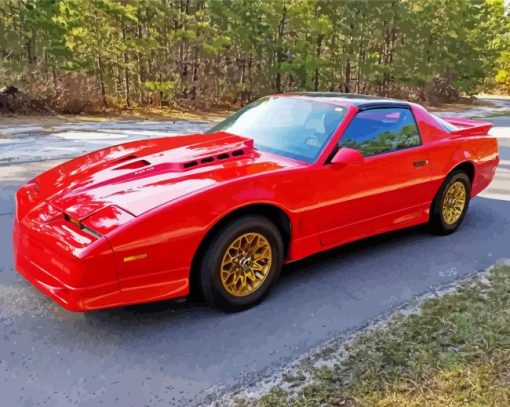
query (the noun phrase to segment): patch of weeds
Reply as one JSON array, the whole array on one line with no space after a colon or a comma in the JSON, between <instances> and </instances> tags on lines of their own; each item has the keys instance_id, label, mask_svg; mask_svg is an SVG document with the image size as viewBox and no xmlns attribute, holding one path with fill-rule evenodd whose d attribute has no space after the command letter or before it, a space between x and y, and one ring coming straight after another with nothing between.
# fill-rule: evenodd
<instances>
[{"instance_id":1,"label":"patch of weeds","mask_svg":"<svg viewBox=\"0 0 510 407\"><path fill-rule=\"evenodd\" d=\"M306 380L306 376L303 372L299 371L294 374L288 373L284 375L283 374L283 379L290 387L301 384L302 383Z\"/></svg>"},{"instance_id":2,"label":"patch of weeds","mask_svg":"<svg viewBox=\"0 0 510 407\"><path fill-rule=\"evenodd\" d=\"M289 396L287 392L277 387L271 389L268 393L261 398L258 403L260 407L272 407L285 406Z\"/></svg>"}]
</instances>

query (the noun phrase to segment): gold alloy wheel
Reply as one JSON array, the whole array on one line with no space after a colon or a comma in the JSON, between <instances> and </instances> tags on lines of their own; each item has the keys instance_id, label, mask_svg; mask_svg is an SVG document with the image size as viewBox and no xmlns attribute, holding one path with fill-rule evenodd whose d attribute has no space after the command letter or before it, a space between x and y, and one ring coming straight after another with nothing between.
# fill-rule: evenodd
<instances>
[{"instance_id":1,"label":"gold alloy wheel","mask_svg":"<svg viewBox=\"0 0 510 407\"><path fill-rule=\"evenodd\" d=\"M452 225L456 223L460 218L462 214L466 204L467 191L465 186L461 181L457 181L450 185L443 198L442 207L442 215L444 220L448 225Z\"/></svg>"},{"instance_id":2,"label":"gold alloy wheel","mask_svg":"<svg viewBox=\"0 0 510 407\"><path fill-rule=\"evenodd\" d=\"M233 296L242 297L249 295L256 291L262 284L269 273L272 263L272 251L271 246L267 239L262 235L258 233L247 233L238 237L230 244L225 253L221 265L221 279L223 286L227 292Z\"/></svg>"}]
</instances>

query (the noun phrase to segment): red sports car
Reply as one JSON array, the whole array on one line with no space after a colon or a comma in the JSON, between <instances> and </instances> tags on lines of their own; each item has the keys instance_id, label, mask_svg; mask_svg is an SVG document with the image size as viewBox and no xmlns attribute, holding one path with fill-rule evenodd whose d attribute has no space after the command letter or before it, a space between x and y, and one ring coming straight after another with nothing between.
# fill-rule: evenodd
<instances>
[{"instance_id":1,"label":"red sports car","mask_svg":"<svg viewBox=\"0 0 510 407\"><path fill-rule=\"evenodd\" d=\"M282 265L357 239L427 222L436 233L447 234L456 230L464 220L470 199L490 184L499 160L497 140L487 134L491 123L437 117L415 103L381 98L327 93L305 93L269 96L252 103L203 134L175 136L132 142L96 151L53 168L22 186L18 191L14 229L15 264L18 271L44 293L69 310L83 311L187 296L191 288L199 290L209 303L229 312L245 309L260 301L276 281Z\"/></svg>"}]
</instances>

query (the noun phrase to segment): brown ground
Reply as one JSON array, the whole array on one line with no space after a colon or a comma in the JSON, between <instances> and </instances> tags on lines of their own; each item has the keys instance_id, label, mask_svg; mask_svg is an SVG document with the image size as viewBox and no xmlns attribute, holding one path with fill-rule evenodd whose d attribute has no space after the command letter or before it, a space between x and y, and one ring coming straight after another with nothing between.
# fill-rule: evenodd
<instances>
[{"instance_id":1,"label":"brown ground","mask_svg":"<svg viewBox=\"0 0 510 407\"><path fill-rule=\"evenodd\" d=\"M491 103L483 100L477 99L471 99L466 97L462 97L458 102L453 103L449 103L433 104L423 103L422 105L432 112L439 111L449 111L456 112L461 111L472 108L481 107L491 107L494 105ZM488 95L482 95L485 96L490 96Z\"/></svg>"},{"instance_id":2,"label":"brown ground","mask_svg":"<svg viewBox=\"0 0 510 407\"><path fill-rule=\"evenodd\" d=\"M110 111L93 114L87 114L83 113L78 115L48 114L20 115L16 114L0 115L0 125L7 125L12 126L21 125L29 123L36 123L46 127L60 124L68 122L91 122L117 120L155 120L164 121L193 120L214 121L224 118L232 112L225 109L213 109L206 111L203 110L199 111L172 109L173 108L163 109L149 108L147 109L136 109L121 111Z\"/></svg>"},{"instance_id":3,"label":"brown ground","mask_svg":"<svg viewBox=\"0 0 510 407\"><path fill-rule=\"evenodd\" d=\"M6 125L10 126L21 125L29 123L36 123L46 127L67 122L88 122L118 120L158 120L162 121L193 120L216 121L226 117L237 109L235 109L183 110L175 108L166 108L162 109L156 108L139 108L135 109L122 111L114 110L95 114L63 115L57 114L53 115L49 114L43 115L38 114L30 115L20 115L14 114L0 115L0 125ZM461 98L458 102L454 103L430 104L425 103L422 105L431 111L459 111L480 106L484 106L491 107L492 103L477 99Z\"/></svg>"}]
</instances>

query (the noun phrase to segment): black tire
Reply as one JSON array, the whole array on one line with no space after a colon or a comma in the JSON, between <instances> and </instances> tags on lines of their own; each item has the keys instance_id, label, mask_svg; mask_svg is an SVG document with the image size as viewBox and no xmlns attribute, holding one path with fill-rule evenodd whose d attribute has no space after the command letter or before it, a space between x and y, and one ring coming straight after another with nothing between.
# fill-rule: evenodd
<instances>
[{"instance_id":1,"label":"black tire","mask_svg":"<svg viewBox=\"0 0 510 407\"><path fill-rule=\"evenodd\" d=\"M233 221L224 226L211 240L199 264L199 279L202 295L209 304L226 312L238 312L254 306L264 298L277 280L280 272L283 256L283 243L282 238L276 226L266 217L257 215L247 215ZM271 266L263 281L254 292L244 296L235 296L228 292L222 283L221 274L222 260L229 246L239 237L248 233L255 233L263 236L270 244L272 257Z\"/></svg>"},{"instance_id":2,"label":"black tire","mask_svg":"<svg viewBox=\"0 0 510 407\"><path fill-rule=\"evenodd\" d=\"M436 234L441 235L447 235L456 231L462 223L466 215L469 206L471 190L471 183L467 174L463 170L458 170L453 172L446 178L438 192L431 206L429 225L431 231ZM442 205L448 190L455 182L460 182L465 186L466 195L464 207L458 220L453 223L449 223L445 220L445 216L443 212Z\"/></svg>"}]
</instances>

